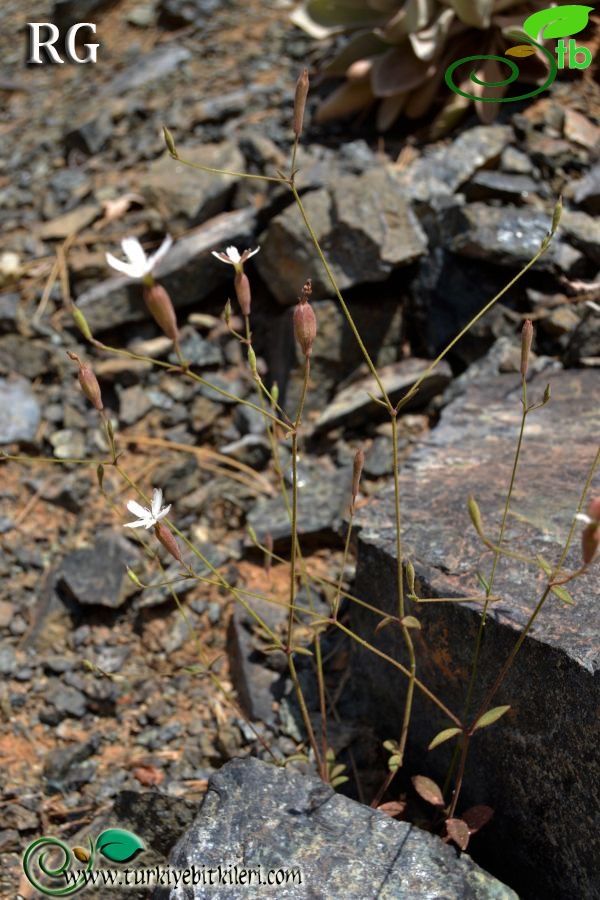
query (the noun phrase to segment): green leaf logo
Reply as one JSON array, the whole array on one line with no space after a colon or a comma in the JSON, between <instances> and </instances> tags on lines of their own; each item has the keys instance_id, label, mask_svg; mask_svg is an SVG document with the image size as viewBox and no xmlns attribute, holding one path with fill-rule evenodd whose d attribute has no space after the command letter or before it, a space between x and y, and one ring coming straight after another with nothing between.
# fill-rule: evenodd
<instances>
[{"instance_id":1,"label":"green leaf logo","mask_svg":"<svg viewBox=\"0 0 600 900\"><path fill-rule=\"evenodd\" d=\"M576 34L584 29L588 23L589 13L593 11L593 7L578 5L565 5L550 9L542 10L533 14L526 19L523 27L525 32L534 40L538 40L538 35L545 40L570 36Z\"/></svg>"},{"instance_id":2,"label":"green leaf logo","mask_svg":"<svg viewBox=\"0 0 600 900\"><path fill-rule=\"evenodd\" d=\"M126 830L117 828L103 831L97 838L95 848L107 859L114 862L127 862L133 858L138 852L145 849L145 847L141 839L134 834Z\"/></svg>"}]
</instances>

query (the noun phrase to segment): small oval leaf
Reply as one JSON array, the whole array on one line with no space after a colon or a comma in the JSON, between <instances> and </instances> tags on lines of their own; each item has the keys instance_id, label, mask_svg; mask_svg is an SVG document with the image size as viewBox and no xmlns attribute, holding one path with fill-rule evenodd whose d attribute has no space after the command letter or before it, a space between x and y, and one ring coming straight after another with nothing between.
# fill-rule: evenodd
<instances>
[{"instance_id":1,"label":"small oval leaf","mask_svg":"<svg viewBox=\"0 0 600 900\"><path fill-rule=\"evenodd\" d=\"M389 801L378 806L377 809L382 812L391 817L399 816L403 814L406 808L406 803L401 801Z\"/></svg>"},{"instance_id":2,"label":"small oval leaf","mask_svg":"<svg viewBox=\"0 0 600 900\"><path fill-rule=\"evenodd\" d=\"M505 55L516 57L525 57L536 54L535 48L529 45L519 45L514 47L510 48L505 51Z\"/></svg>"},{"instance_id":3,"label":"small oval leaf","mask_svg":"<svg viewBox=\"0 0 600 900\"><path fill-rule=\"evenodd\" d=\"M510 708L510 704L493 708L484 713L476 723L474 730L477 730L488 726L494 723L506 713Z\"/></svg>"},{"instance_id":4,"label":"small oval leaf","mask_svg":"<svg viewBox=\"0 0 600 900\"><path fill-rule=\"evenodd\" d=\"M480 804L472 807L467 810L462 814L462 818L468 826L470 834L473 834L480 830L493 816L494 812L492 808L484 804Z\"/></svg>"},{"instance_id":5,"label":"small oval leaf","mask_svg":"<svg viewBox=\"0 0 600 900\"><path fill-rule=\"evenodd\" d=\"M381 630L397 620L394 616L385 616L377 625L374 630L375 635L381 631Z\"/></svg>"},{"instance_id":6,"label":"small oval leaf","mask_svg":"<svg viewBox=\"0 0 600 900\"><path fill-rule=\"evenodd\" d=\"M419 796L427 802L435 806L443 807L445 803L442 792L438 785L431 779L425 776L418 775L411 778L412 784Z\"/></svg>"},{"instance_id":7,"label":"small oval leaf","mask_svg":"<svg viewBox=\"0 0 600 900\"><path fill-rule=\"evenodd\" d=\"M461 729L457 727L450 727L439 732L432 740L428 746L428 750L431 750L450 739L461 733Z\"/></svg>"},{"instance_id":8,"label":"small oval leaf","mask_svg":"<svg viewBox=\"0 0 600 900\"><path fill-rule=\"evenodd\" d=\"M461 850L465 850L469 842L470 834L468 824L461 819L455 818L449 818L445 824L448 837L458 845Z\"/></svg>"},{"instance_id":9,"label":"small oval leaf","mask_svg":"<svg viewBox=\"0 0 600 900\"><path fill-rule=\"evenodd\" d=\"M421 630L421 625L419 621L416 617L412 616L405 616L401 619L401 623L406 629L411 629Z\"/></svg>"},{"instance_id":10,"label":"small oval leaf","mask_svg":"<svg viewBox=\"0 0 600 900\"><path fill-rule=\"evenodd\" d=\"M557 585L553 585L551 589L554 594L565 604L571 606L575 604L574 599L566 589L562 587Z\"/></svg>"},{"instance_id":11,"label":"small oval leaf","mask_svg":"<svg viewBox=\"0 0 600 900\"><path fill-rule=\"evenodd\" d=\"M478 505L474 497L470 496L468 500L468 509L471 520L477 532L481 536L483 536L483 528L480 510Z\"/></svg>"},{"instance_id":12,"label":"small oval leaf","mask_svg":"<svg viewBox=\"0 0 600 900\"><path fill-rule=\"evenodd\" d=\"M124 829L115 828L103 831L98 837L96 841L96 849L107 859L114 862L127 862L133 858L138 852L145 849L144 843L138 836Z\"/></svg>"}]
</instances>

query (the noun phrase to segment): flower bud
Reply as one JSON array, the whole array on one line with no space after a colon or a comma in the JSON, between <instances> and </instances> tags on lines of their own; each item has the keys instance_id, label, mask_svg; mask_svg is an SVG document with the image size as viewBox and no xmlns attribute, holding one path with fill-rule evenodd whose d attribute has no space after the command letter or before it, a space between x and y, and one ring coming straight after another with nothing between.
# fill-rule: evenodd
<instances>
[{"instance_id":1,"label":"flower bud","mask_svg":"<svg viewBox=\"0 0 600 900\"><path fill-rule=\"evenodd\" d=\"M178 342L178 330L176 317L172 302L167 292L163 286L155 282L155 283L144 286L144 299L147 307L150 313L165 335L174 342Z\"/></svg>"},{"instance_id":2,"label":"flower bud","mask_svg":"<svg viewBox=\"0 0 600 900\"><path fill-rule=\"evenodd\" d=\"M584 564L588 565L592 562L600 545L600 524L593 522L585 527L582 534L582 557Z\"/></svg>"},{"instance_id":3,"label":"flower bud","mask_svg":"<svg viewBox=\"0 0 600 900\"><path fill-rule=\"evenodd\" d=\"M91 367L87 364L82 362L76 354L71 351L67 351L67 355L73 360L77 362L79 368L78 377L82 390L87 399L91 402L95 409L99 411L103 410L103 405L100 387L96 377Z\"/></svg>"},{"instance_id":4,"label":"flower bud","mask_svg":"<svg viewBox=\"0 0 600 900\"><path fill-rule=\"evenodd\" d=\"M175 537L168 527L159 522L155 525L154 530L156 537L169 553L169 554L182 564L185 564Z\"/></svg>"},{"instance_id":5,"label":"flower bud","mask_svg":"<svg viewBox=\"0 0 600 900\"><path fill-rule=\"evenodd\" d=\"M352 505L354 506L359 490L359 485L363 467L364 466L365 458L364 451L360 447L355 454L353 466L352 491Z\"/></svg>"},{"instance_id":6,"label":"flower bud","mask_svg":"<svg viewBox=\"0 0 600 900\"><path fill-rule=\"evenodd\" d=\"M527 373L528 367L529 355L531 350L533 335L533 325L531 319L526 319L523 325L521 337L521 360L520 371L522 378L525 378Z\"/></svg>"},{"instance_id":7,"label":"flower bud","mask_svg":"<svg viewBox=\"0 0 600 900\"><path fill-rule=\"evenodd\" d=\"M235 274L234 282L237 299L243 314L246 317L250 315L251 301L251 297L250 284L248 278L244 272L240 271Z\"/></svg>"},{"instance_id":8,"label":"flower bud","mask_svg":"<svg viewBox=\"0 0 600 900\"><path fill-rule=\"evenodd\" d=\"M294 310L294 330L295 336L306 358L310 356L312 352L312 347L316 334L316 320L314 312L308 303L308 299L312 292L312 283L310 278L304 285L297 305Z\"/></svg>"},{"instance_id":9,"label":"flower bud","mask_svg":"<svg viewBox=\"0 0 600 900\"><path fill-rule=\"evenodd\" d=\"M294 115L293 128L295 136L298 139L302 131L305 106L309 88L308 70L305 68L299 77L296 84L294 106Z\"/></svg>"}]
</instances>

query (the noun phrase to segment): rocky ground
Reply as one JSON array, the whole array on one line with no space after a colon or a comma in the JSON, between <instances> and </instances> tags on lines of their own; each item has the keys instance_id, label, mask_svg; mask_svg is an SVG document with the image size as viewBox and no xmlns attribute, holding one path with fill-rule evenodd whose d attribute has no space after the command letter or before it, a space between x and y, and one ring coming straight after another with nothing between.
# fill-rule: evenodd
<instances>
[{"instance_id":1,"label":"rocky ground","mask_svg":"<svg viewBox=\"0 0 600 900\"><path fill-rule=\"evenodd\" d=\"M285 191L237 177L211 176L178 165L165 154L162 127L171 129L182 157L218 167L267 175L287 165L294 81L302 65L314 66L324 51L288 22L291 4L164 0L85 4L101 43L97 66L23 66L23 4L3 3L0 44L0 223L0 441L5 452L35 459L2 464L0 485L1 775L0 835L2 896L32 896L20 873L20 856L28 841L49 832L67 839L108 815L129 791L151 791L190 804L202 797L209 775L235 755L292 756L302 741L285 677L221 587L182 583L176 601L165 586L142 591L124 574L130 565L144 583L165 580L123 526L132 492L111 470L104 475L105 500L97 488L95 465L53 464L38 459L105 458L107 449L97 415L81 394L67 349L93 362L129 476L148 490L160 484L181 528L230 582L258 592L284 593L287 565L266 568L248 538L247 525L285 551L290 537L262 419L208 388L164 370L89 348L74 327L67 306L75 298L97 336L109 345L167 361L172 347L145 314L139 288L112 277L104 259L126 235L137 235L149 251L169 232L176 242L159 273L177 305L184 354L201 376L238 397L257 399L239 344L222 325L220 314L231 288L230 271L209 254L230 244L263 247L247 268L253 284L253 329L261 370L278 384L292 410L301 389L288 309L310 275L318 326L301 459L300 530L312 569L325 579L338 575L353 453L359 445L367 451L361 503L387 483L391 472L388 422L378 419L359 355ZM548 229L556 195L564 195L565 211L559 236L541 262L457 347L400 420L402 459L435 427L441 409L461 389L457 374L519 371L518 332L526 315L536 324L534 373L569 368L597 370L600 360L598 305L600 258L600 91L591 71L578 80L560 82L530 106L504 107L497 124L482 126L470 118L450 139L432 146L400 131L379 140L368 124L308 129L298 162L305 205L372 355L398 397L461 326L530 258ZM334 738L340 753L354 742L360 769L372 768L377 746L359 722L342 721ZM328 649L341 714L353 707L346 674L349 648L333 639ZM36 7L37 21L69 22L74 4L49 2ZM208 666L258 723L254 731L206 674Z\"/></svg>"}]
</instances>

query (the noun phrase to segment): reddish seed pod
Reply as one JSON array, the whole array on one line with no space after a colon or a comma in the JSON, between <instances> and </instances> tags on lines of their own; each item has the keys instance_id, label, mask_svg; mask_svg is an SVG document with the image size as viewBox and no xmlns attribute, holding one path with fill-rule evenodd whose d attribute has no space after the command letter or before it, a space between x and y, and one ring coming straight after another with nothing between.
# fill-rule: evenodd
<instances>
[{"instance_id":1,"label":"reddish seed pod","mask_svg":"<svg viewBox=\"0 0 600 900\"><path fill-rule=\"evenodd\" d=\"M150 313L165 335L171 339L175 344L178 340L178 329L176 316L172 302L169 295L163 286L156 282L144 286L144 299L147 307Z\"/></svg>"},{"instance_id":2,"label":"reddish seed pod","mask_svg":"<svg viewBox=\"0 0 600 900\"><path fill-rule=\"evenodd\" d=\"M521 339L521 357L520 374L524 379L527 373L529 357L531 349L533 337L533 324L531 320L526 319L523 325Z\"/></svg>"},{"instance_id":3,"label":"reddish seed pod","mask_svg":"<svg viewBox=\"0 0 600 900\"><path fill-rule=\"evenodd\" d=\"M173 557L182 564L184 564L183 558L175 537L168 527L159 522L155 525L154 529L156 537L169 553Z\"/></svg>"},{"instance_id":4,"label":"reddish seed pod","mask_svg":"<svg viewBox=\"0 0 600 900\"><path fill-rule=\"evenodd\" d=\"M240 307L244 316L248 317L250 315L251 303L251 295L249 279L244 272L237 272L234 279L234 282L236 294Z\"/></svg>"},{"instance_id":5,"label":"reddish seed pod","mask_svg":"<svg viewBox=\"0 0 600 900\"><path fill-rule=\"evenodd\" d=\"M305 357L310 357L317 330L316 318L311 306L306 300L300 300L294 310L294 331L296 339L300 346Z\"/></svg>"},{"instance_id":6,"label":"reddish seed pod","mask_svg":"<svg viewBox=\"0 0 600 900\"><path fill-rule=\"evenodd\" d=\"M587 515L595 522L600 525L600 496L591 500L588 506L587 511Z\"/></svg>"},{"instance_id":7,"label":"reddish seed pod","mask_svg":"<svg viewBox=\"0 0 600 900\"><path fill-rule=\"evenodd\" d=\"M91 402L95 409L99 411L103 410L103 404L100 387L96 377L90 365L82 362L77 355L71 351L67 351L67 355L78 364L79 369L78 374L78 379L83 392L87 399Z\"/></svg>"},{"instance_id":8,"label":"reddish seed pod","mask_svg":"<svg viewBox=\"0 0 600 900\"><path fill-rule=\"evenodd\" d=\"M305 68L299 77L296 84L294 106L294 117L293 128L296 138L299 138L302 131L305 106L309 88L308 70Z\"/></svg>"},{"instance_id":9,"label":"reddish seed pod","mask_svg":"<svg viewBox=\"0 0 600 900\"><path fill-rule=\"evenodd\" d=\"M593 560L597 552L600 545L600 526L597 522L593 522L586 526L582 534L582 558L585 565L590 564Z\"/></svg>"}]
</instances>

